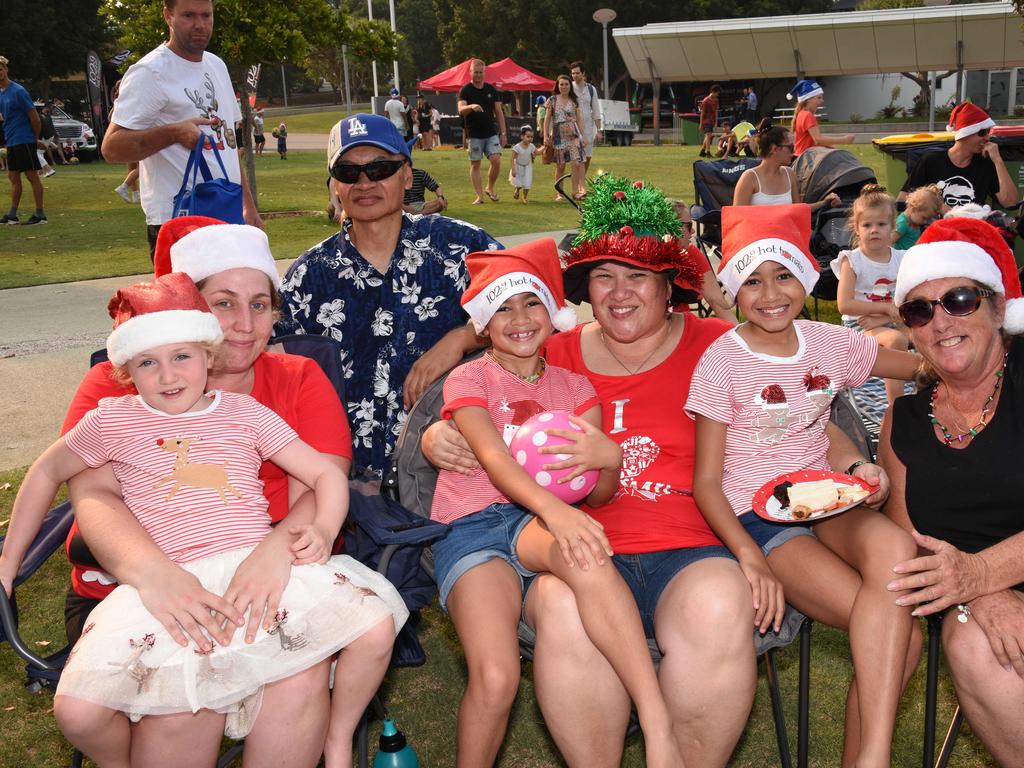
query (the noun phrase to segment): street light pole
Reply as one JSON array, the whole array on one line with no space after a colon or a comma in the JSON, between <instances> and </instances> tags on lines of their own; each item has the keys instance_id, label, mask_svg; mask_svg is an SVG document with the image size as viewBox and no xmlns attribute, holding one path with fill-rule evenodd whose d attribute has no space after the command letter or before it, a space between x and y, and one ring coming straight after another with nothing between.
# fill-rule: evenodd
<instances>
[{"instance_id":1,"label":"street light pole","mask_svg":"<svg viewBox=\"0 0 1024 768\"><path fill-rule=\"evenodd\" d=\"M395 0L389 0L390 20L392 32L397 34L395 4ZM394 88L399 89L400 91L398 64L397 59L393 60L394 84Z\"/></svg>"},{"instance_id":2,"label":"street light pole","mask_svg":"<svg viewBox=\"0 0 1024 768\"><path fill-rule=\"evenodd\" d=\"M372 62L372 73L374 96L375 98L379 97L378 75L377 70L377 63L375 59ZM371 22L373 19L373 0L367 0L368 10L368 18Z\"/></svg>"},{"instance_id":3,"label":"street light pole","mask_svg":"<svg viewBox=\"0 0 1024 768\"><path fill-rule=\"evenodd\" d=\"M608 46L607 29L608 24L616 19L617 14L613 9L607 8L601 8L594 12L592 16L593 20L602 25L603 37L603 94L605 99L609 98Z\"/></svg>"}]
</instances>

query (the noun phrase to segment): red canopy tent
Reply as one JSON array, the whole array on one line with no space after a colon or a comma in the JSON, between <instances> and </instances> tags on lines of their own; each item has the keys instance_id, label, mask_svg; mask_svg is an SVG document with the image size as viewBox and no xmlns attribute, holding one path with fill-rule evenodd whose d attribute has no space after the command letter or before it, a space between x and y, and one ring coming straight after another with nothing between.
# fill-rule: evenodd
<instances>
[{"instance_id":1,"label":"red canopy tent","mask_svg":"<svg viewBox=\"0 0 1024 768\"><path fill-rule=\"evenodd\" d=\"M550 92L554 87L555 81L540 76L522 67L510 58L506 58L487 66L486 70L485 81L491 83L499 90L524 91L545 91Z\"/></svg>"},{"instance_id":2,"label":"red canopy tent","mask_svg":"<svg viewBox=\"0 0 1024 768\"><path fill-rule=\"evenodd\" d=\"M542 91L551 92L555 82L535 74L517 64L510 57L486 66L485 81L499 90L526 91ZM417 84L420 90L439 92L456 92L471 80L470 70L472 60L467 60Z\"/></svg>"}]
</instances>

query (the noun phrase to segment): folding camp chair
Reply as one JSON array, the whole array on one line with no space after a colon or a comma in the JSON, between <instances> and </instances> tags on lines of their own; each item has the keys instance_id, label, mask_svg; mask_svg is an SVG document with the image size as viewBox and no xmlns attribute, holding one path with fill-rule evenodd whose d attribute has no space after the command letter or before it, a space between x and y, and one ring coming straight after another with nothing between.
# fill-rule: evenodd
<instances>
[{"instance_id":1,"label":"folding camp chair","mask_svg":"<svg viewBox=\"0 0 1024 768\"><path fill-rule=\"evenodd\" d=\"M921 768L946 768L964 718L960 705L956 707L937 759L935 757L935 736L936 730L938 679L941 647L942 614L928 616L928 630L924 735L924 744Z\"/></svg>"}]
</instances>

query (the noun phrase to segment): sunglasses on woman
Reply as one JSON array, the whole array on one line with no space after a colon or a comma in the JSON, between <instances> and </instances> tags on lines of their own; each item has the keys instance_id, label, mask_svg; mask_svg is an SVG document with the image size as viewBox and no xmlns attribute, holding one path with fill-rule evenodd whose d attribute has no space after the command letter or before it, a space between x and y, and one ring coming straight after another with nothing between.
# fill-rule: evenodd
<instances>
[{"instance_id":1,"label":"sunglasses on woman","mask_svg":"<svg viewBox=\"0 0 1024 768\"><path fill-rule=\"evenodd\" d=\"M898 310L899 314L905 325L911 328L921 327L929 323L933 318L936 304L940 306L948 315L956 317L964 317L972 314L978 310L983 299L994 295L994 291L970 286L959 286L948 291L937 300L917 299L903 303Z\"/></svg>"},{"instance_id":2,"label":"sunglasses on woman","mask_svg":"<svg viewBox=\"0 0 1024 768\"><path fill-rule=\"evenodd\" d=\"M330 175L335 179L346 184L356 184L361 174L365 174L369 181L376 182L389 178L399 171L406 161L402 160L387 160L379 159L363 165L343 162L336 163L330 170Z\"/></svg>"}]
</instances>

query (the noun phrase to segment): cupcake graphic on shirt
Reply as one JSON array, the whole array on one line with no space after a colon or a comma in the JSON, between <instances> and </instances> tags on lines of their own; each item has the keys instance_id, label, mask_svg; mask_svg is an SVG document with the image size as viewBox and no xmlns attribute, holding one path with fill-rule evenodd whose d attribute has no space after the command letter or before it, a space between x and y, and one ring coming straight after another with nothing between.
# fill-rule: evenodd
<instances>
[{"instance_id":1,"label":"cupcake graphic on shirt","mask_svg":"<svg viewBox=\"0 0 1024 768\"><path fill-rule=\"evenodd\" d=\"M822 374L818 366L814 366L803 376L803 383L806 389L806 393L808 398L819 410L830 405L834 393L830 379L827 375Z\"/></svg>"},{"instance_id":2,"label":"cupcake graphic on shirt","mask_svg":"<svg viewBox=\"0 0 1024 768\"><path fill-rule=\"evenodd\" d=\"M790 420L789 415L790 407L782 387L777 384L772 384L763 388L755 401L761 408L761 413L755 416L753 426L759 430L752 436L755 443L773 443L781 441L785 434L785 430Z\"/></svg>"}]
</instances>

